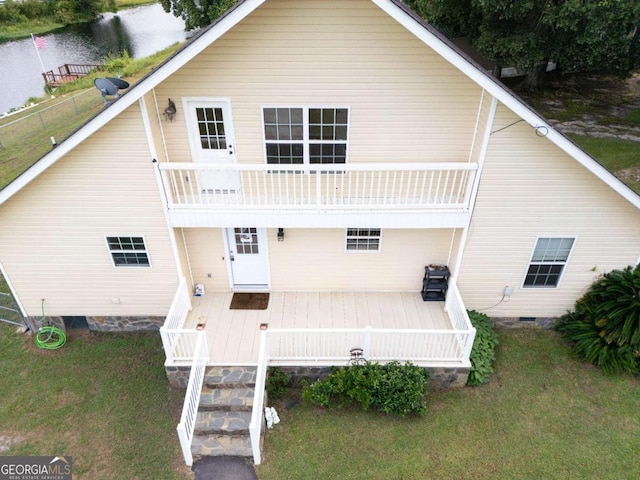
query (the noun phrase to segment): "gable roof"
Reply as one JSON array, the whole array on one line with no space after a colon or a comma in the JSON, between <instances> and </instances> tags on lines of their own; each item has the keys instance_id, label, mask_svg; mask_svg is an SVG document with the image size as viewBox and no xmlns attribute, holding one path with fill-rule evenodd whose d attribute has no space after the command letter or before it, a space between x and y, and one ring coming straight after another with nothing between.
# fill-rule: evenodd
<instances>
[{"instance_id":1,"label":"gable roof","mask_svg":"<svg viewBox=\"0 0 640 480\"><path fill-rule=\"evenodd\" d=\"M640 196L633 191L568 138L555 129L526 103L466 55L448 39L399 0L370 0L425 44L436 52L534 128L541 128L548 132L545 136L552 142L599 178L637 208L640 209ZM135 84L115 102L105 108L33 165L0 192L0 205L6 201L49 167L81 143L93 133L113 119L200 53L267 0L242 0L230 10L193 38L173 55Z\"/></svg>"}]
</instances>

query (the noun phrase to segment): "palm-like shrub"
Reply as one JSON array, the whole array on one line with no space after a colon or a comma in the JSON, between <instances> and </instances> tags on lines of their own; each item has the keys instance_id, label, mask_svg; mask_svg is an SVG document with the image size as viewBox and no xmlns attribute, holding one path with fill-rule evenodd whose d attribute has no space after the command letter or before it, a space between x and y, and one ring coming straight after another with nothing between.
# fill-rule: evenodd
<instances>
[{"instance_id":1,"label":"palm-like shrub","mask_svg":"<svg viewBox=\"0 0 640 480\"><path fill-rule=\"evenodd\" d=\"M575 352L582 358L611 372L629 371L635 373L640 373L640 265L634 268L630 266L622 270L614 270L604 275L593 284L585 295L577 301L575 311L568 313L559 319L555 327L565 339L571 343Z\"/></svg>"}]
</instances>

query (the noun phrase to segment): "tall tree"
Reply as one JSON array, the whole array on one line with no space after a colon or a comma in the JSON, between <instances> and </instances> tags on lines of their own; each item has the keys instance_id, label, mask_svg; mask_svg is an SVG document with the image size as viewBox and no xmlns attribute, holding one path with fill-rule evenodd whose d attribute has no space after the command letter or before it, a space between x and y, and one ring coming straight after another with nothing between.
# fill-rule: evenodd
<instances>
[{"instance_id":1,"label":"tall tree","mask_svg":"<svg viewBox=\"0 0 640 480\"><path fill-rule=\"evenodd\" d=\"M198 28L204 27L212 23L238 1L236 0L159 0L164 10L168 13L172 13L177 17L182 18L185 22L185 26L186 30L192 30Z\"/></svg>"},{"instance_id":2,"label":"tall tree","mask_svg":"<svg viewBox=\"0 0 640 480\"><path fill-rule=\"evenodd\" d=\"M611 72L619 74L627 73L640 64L640 36L638 29L640 22L640 1L622 0L408 0L410 6L428 21L454 35L468 36L479 51L500 66L510 65L519 67L528 73L527 82L529 89L535 89L543 76L549 59L555 61L564 72Z\"/></svg>"}]
</instances>

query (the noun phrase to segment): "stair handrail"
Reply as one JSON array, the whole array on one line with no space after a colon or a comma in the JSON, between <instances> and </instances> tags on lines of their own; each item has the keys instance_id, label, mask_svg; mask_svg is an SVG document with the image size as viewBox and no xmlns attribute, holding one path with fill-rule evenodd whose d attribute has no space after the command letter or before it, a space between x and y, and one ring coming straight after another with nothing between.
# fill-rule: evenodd
<instances>
[{"instance_id":1,"label":"stair handrail","mask_svg":"<svg viewBox=\"0 0 640 480\"><path fill-rule=\"evenodd\" d=\"M191 449L200 399L206 368L209 358L208 348L204 331L197 331L197 335L194 352L194 356L185 395L185 400L179 424L176 427L184 458L187 466L192 466L193 462L193 458Z\"/></svg>"},{"instance_id":2,"label":"stair handrail","mask_svg":"<svg viewBox=\"0 0 640 480\"><path fill-rule=\"evenodd\" d=\"M261 462L261 450L260 445L261 433L264 421L264 403L266 384L266 378L268 363L267 336L267 330L262 330L261 334L258 363L256 377L253 403L251 419L249 429L252 450L253 454L254 464L259 465Z\"/></svg>"}]
</instances>

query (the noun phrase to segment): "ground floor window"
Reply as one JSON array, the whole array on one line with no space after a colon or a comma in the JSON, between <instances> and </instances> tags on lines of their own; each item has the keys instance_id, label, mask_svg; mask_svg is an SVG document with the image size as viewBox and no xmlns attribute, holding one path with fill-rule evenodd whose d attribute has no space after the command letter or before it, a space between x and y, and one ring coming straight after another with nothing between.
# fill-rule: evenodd
<instances>
[{"instance_id":1,"label":"ground floor window","mask_svg":"<svg viewBox=\"0 0 640 480\"><path fill-rule=\"evenodd\" d=\"M574 243L575 238L538 238L528 269L524 282L524 287L530 288L535 287L557 287L559 283Z\"/></svg>"},{"instance_id":2,"label":"ground floor window","mask_svg":"<svg viewBox=\"0 0 640 480\"><path fill-rule=\"evenodd\" d=\"M128 266L150 266L149 257L143 237L106 237L107 244L115 267Z\"/></svg>"},{"instance_id":3,"label":"ground floor window","mask_svg":"<svg viewBox=\"0 0 640 480\"><path fill-rule=\"evenodd\" d=\"M379 252L381 248L381 229L371 228L348 228L346 231L346 251L372 251Z\"/></svg>"}]
</instances>

